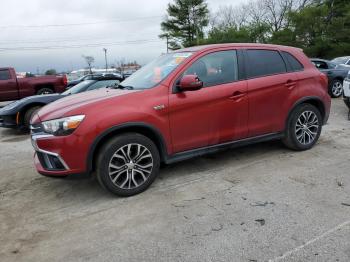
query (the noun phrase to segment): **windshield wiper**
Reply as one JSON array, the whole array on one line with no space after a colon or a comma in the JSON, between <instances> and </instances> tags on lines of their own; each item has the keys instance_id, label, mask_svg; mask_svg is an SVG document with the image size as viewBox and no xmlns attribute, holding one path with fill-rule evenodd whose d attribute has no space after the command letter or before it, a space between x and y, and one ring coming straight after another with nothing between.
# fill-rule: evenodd
<instances>
[{"instance_id":1,"label":"windshield wiper","mask_svg":"<svg viewBox=\"0 0 350 262\"><path fill-rule=\"evenodd\" d=\"M120 84L118 85L113 88L118 89L125 89L132 90L135 88L132 86L125 86Z\"/></svg>"}]
</instances>

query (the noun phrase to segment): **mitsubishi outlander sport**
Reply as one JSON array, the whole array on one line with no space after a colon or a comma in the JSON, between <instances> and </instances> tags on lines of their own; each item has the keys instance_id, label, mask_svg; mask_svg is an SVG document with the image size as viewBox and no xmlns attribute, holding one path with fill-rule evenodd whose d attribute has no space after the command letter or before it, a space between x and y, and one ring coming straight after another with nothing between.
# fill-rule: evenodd
<instances>
[{"instance_id":1,"label":"mitsubishi outlander sport","mask_svg":"<svg viewBox=\"0 0 350 262\"><path fill-rule=\"evenodd\" d=\"M288 148L301 151L312 148L320 136L322 127L327 121L330 109L330 98L327 91L327 77L319 71L315 67L300 49L285 46L254 44L221 44L187 48L163 55L142 68L120 84L116 89L105 89L69 96L44 107L34 115L31 122L32 142L35 149L35 166L39 173L48 176L67 176L78 173L94 173L102 187L119 196L131 196L146 190L157 177L161 163L169 164L229 147L233 147L280 138Z\"/></svg>"}]
</instances>

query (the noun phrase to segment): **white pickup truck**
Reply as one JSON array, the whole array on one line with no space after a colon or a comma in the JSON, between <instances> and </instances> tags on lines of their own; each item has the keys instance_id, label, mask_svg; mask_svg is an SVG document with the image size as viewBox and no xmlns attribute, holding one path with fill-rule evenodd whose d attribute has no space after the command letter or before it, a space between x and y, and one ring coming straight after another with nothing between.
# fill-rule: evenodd
<instances>
[{"instance_id":1,"label":"white pickup truck","mask_svg":"<svg viewBox=\"0 0 350 262\"><path fill-rule=\"evenodd\" d=\"M343 86L343 98L346 105L348 106L348 107L350 111L350 71L349 71L346 78L344 79ZM349 116L350 118L350 114L349 112Z\"/></svg>"}]
</instances>

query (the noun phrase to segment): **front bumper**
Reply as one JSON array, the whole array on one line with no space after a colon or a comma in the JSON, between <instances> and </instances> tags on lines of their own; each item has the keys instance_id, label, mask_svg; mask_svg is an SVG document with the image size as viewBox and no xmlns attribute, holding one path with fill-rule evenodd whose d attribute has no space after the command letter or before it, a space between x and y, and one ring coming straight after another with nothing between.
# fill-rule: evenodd
<instances>
[{"instance_id":1,"label":"front bumper","mask_svg":"<svg viewBox=\"0 0 350 262\"><path fill-rule=\"evenodd\" d=\"M7 128L16 128L18 127L16 117L18 115L0 115L0 127Z\"/></svg>"},{"instance_id":2,"label":"front bumper","mask_svg":"<svg viewBox=\"0 0 350 262\"><path fill-rule=\"evenodd\" d=\"M34 150L35 148L34 163L36 168L39 173L48 176L65 176L75 174L80 174L85 173L86 167L86 155L78 149L85 147L82 144L83 140L73 135L59 137L41 132L35 134L32 129L31 139Z\"/></svg>"}]
</instances>

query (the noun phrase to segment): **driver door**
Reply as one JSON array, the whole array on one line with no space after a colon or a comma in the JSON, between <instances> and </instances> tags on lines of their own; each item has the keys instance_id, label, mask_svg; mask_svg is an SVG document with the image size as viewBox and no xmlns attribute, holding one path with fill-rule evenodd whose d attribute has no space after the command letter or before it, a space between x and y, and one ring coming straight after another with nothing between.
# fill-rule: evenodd
<instances>
[{"instance_id":1,"label":"driver door","mask_svg":"<svg viewBox=\"0 0 350 262\"><path fill-rule=\"evenodd\" d=\"M174 153L180 152L222 143L246 137L248 130L247 122L248 102L246 95L247 89L246 81L238 81L237 52L234 50L214 52L204 55L187 67L179 78L184 75L197 75L200 80L203 81L203 88L195 91L185 91L173 90L169 97L169 119Z\"/></svg>"}]
</instances>

